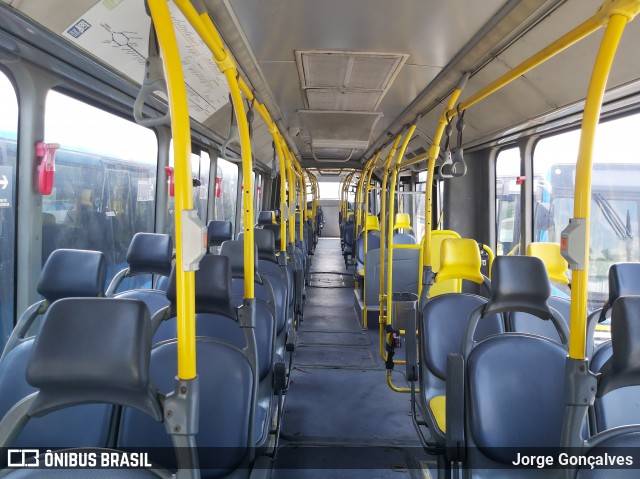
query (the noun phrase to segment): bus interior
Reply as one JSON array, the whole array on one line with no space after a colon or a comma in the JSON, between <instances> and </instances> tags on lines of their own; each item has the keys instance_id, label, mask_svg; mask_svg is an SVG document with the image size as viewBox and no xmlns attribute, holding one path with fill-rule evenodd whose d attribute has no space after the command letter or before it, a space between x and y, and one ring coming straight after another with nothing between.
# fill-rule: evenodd
<instances>
[{"instance_id":1,"label":"bus interior","mask_svg":"<svg viewBox=\"0 0 640 479\"><path fill-rule=\"evenodd\" d=\"M0 15L0 477L252 478L412 478L636 478L640 467L640 56L639 0L1 0Z\"/></svg>"}]
</instances>

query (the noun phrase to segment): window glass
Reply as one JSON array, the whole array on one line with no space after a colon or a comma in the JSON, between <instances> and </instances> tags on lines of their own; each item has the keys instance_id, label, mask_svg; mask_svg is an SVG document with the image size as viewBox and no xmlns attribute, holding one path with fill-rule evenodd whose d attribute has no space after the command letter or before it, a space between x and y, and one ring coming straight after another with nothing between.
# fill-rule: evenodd
<instances>
[{"instance_id":1,"label":"window glass","mask_svg":"<svg viewBox=\"0 0 640 479\"><path fill-rule=\"evenodd\" d=\"M640 233L639 226L640 204L640 137L637 133L640 129L640 114L604 122L598 127L593 160L589 262L589 306L593 308L601 306L608 294L608 270L613 263L640 261ZM580 130L541 139L534 149L533 164L535 181L533 221L534 241L559 242L561 231L567 226L569 218L573 217L573 204L575 169L579 148Z\"/></svg>"},{"instance_id":2,"label":"window glass","mask_svg":"<svg viewBox=\"0 0 640 479\"><path fill-rule=\"evenodd\" d=\"M516 180L520 175L520 155L519 148L515 147L500 151L496 160L496 217L497 247L496 254L500 255L513 254L518 254L520 238L520 204L521 198L520 193L521 187Z\"/></svg>"},{"instance_id":3,"label":"window glass","mask_svg":"<svg viewBox=\"0 0 640 479\"><path fill-rule=\"evenodd\" d=\"M324 200L336 200L340 199L340 189L341 183L337 182L323 182L318 182L320 198Z\"/></svg>"},{"instance_id":4,"label":"window glass","mask_svg":"<svg viewBox=\"0 0 640 479\"><path fill-rule=\"evenodd\" d=\"M61 147L56 154L56 169L52 194L43 197L43 263L53 250L60 248L70 248L103 251L107 260L107 285L115 273L126 266L126 253L134 233L154 231L155 208L155 188L157 164L157 140L153 131L52 90L47 96L45 114L45 141L59 143Z\"/></svg>"},{"instance_id":5,"label":"window glass","mask_svg":"<svg viewBox=\"0 0 640 479\"><path fill-rule=\"evenodd\" d=\"M237 192L238 170L238 165L218 157L217 163L216 190L215 219L235 222Z\"/></svg>"},{"instance_id":6,"label":"window glass","mask_svg":"<svg viewBox=\"0 0 640 479\"><path fill-rule=\"evenodd\" d=\"M207 152L201 151L199 157L192 158L193 162L199 161L199 170L198 175L193 177L199 179L199 185L194 187L194 207L197 211L200 219L205 225L208 220L207 214L208 208L208 191L210 162L210 158ZM196 169L192 164L192 168Z\"/></svg>"},{"instance_id":7,"label":"window glass","mask_svg":"<svg viewBox=\"0 0 640 479\"><path fill-rule=\"evenodd\" d=\"M254 209L254 217L257 218L257 216L262 209L263 179L263 174L254 174L254 200L255 204Z\"/></svg>"},{"instance_id":8,"label":"window glass","mask_svg":"<svg viewBox=\"0 0 640 479\"><path fill-rule=\"evenodd\" d=\"M412 226L417 242L419 243L424 235L425 231L425 188L426 182L416 184L416 191L420 193L414 197L415 205L415 213Z\"/></svg>"},{"instance_id":9,"label":"window glass","mask_svg":"<svg viewBox=\"0 0 640 479\"><path fill-rule=\"evenodd\" d=\"M17 147L18 109L17 98L13 86L7 77L0 70L0 103L2 111L0 115L0 348L2 348L12 330L15 315L14 304L14 297L15 285L14 280L15 262L15 222L16 178L15 173L16 169Z\"/></svg>"}]
</instances>

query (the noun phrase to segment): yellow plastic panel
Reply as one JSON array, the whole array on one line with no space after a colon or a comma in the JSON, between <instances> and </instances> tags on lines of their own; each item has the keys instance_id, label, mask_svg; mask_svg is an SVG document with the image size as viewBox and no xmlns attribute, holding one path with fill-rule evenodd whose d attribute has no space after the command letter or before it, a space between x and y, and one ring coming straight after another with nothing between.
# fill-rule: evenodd
<instances>
[{"instance_id":1,"label":"yellow plastic panel","mask_svg":"<svg viewBox=\"0 0 640 479\"><path fill-rule=\"evenodd\" d=\"M443 433L446 432L446 396L442 395L433 397L429 402L429 406L439 428Z\"/></svg>"},{"instance_id":2,"label":"yellow plastic panel","mask_svg":"<svg viewBox=\"0 0 640 479\"><path fill-rule=\"evenodd\" d=\"M398 213L395 215L395 219L394 230L399 229L411 229L410 219L410 215L406 213Z\"/></svg>"},{"instance_id":3,"label":"yellow plastic panel","mask_svg":"<svg viewBox=\"0 0 640 479\"><path fill-rule=\"evenodd\" d=\"M481 285L484 280L481 270L481 259L478 245L474 239L450 239L443 240L440 250L440 267L435 280L437 284L440 281L452 279L460 279L472 281Z\"/></svg>"},{"instance_id":4,"label":"yellow plastic panel","mask_svg":"<svg viewBox=\"0 0 640 479\"><path fill-rule=\"evenodd\" d=\"M366 220L366 226L365 224L366 231L380 231L380 227L378 217L376 216L371 215L367 215Z\"/></svg>"},{"instance_id":5,"label":"yellow plastic panel","mask_svg":"<svg viewBox=\"0 0 640 479\"><path fill-rule=\"evenodd\" d=\"M534 242L527 245L526 255L540 258L546 266L550 280L566 285L569 285L569 280L565 273L568 269L568 262L562 257L560 249L560 244L556 243Z\"/></svg>"}]
</instances>

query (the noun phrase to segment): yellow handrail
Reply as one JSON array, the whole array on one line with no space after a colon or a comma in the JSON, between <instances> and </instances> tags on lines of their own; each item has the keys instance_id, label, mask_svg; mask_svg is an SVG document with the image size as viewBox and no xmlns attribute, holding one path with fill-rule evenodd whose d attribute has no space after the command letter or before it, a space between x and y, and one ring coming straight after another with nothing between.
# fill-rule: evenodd
<instances>
[{"instance_id":1,"label":"yellow handrail","mask_svg":"<svg viewBox=\"0 0 640 479\"><path fill-rule=\"evenodd\" d=\"M280 174L280 196L279 200L280 218L280 239L279 250L284 253L286 250L286 230L287 226L286 203L286 190L287 186L286 179L286 173L285 156L283 150L283 146L284 140L278 132L274 124L274 126L270 131L274 140L279 164Z\"/></svg>"},{"instance_id":2,"label":"yellow handrail","mask_svg":"<svg viewBox=\"0 0 640 479\"><path fill-rule=\"evenodd\" d=\"M440 142L445 129L448 122L447 117L447 112L452 109L468 79L468 74L465 74L449 97L447 104L439 119L435 134L434 135L432 144L428 152L427 175L425 190L425 219L424 246L423 257L427 264L425 265L430 266L430 256L432 221L432 187L434 175L435 165L440 153ZM419 289L419 294L421 294L422 286L420 280Z\"/></svg>"},{"instance_id":3,"label":"yellow handrail","mask_svg":"<svg viewBox=\"0 0 640 479\"><path fill-rule=\"evenodd\" d=\"M380 234L380 266L379 303L380 353L382 358L386 360L384 349L384 326L386 323L386 313L384 309L386 305L384 284L385 280L385 271L384 267L385 261L386 214L386 202L388 174L395 157L396 152L402 138L402 134L398 134L389 152L383 167L383 176L381 188L381 202L380 225L381 229ZM363 319L363 327L368 328L366 315Z\"/></svg>"},{"instance_id":4,"label":"yellow handrail","mask_svg":"<svg viewBox=\"0 0 640 479\"><path fill-rule=\"evenodd\" d=\"M240 84L246 85L242 79L238 77L238 72L233 58L225 49L219 34L206 11L199 15L189 0L174 0L174 2L213 54L214 60L226 79L229 87L233 105L238 123L242 160L244 216L244 298L253 299L255 295L254 288L255 263L254 252L253 202L252 155L248 124Z\"/></svg>"},{"instance_id":5,"label":"yellow handrail","mask_svg":"<svg viewBox=\"0 0 640 479\"><path fill-rule=\"evenodd\" d=\"M586 221L584 241L584 257L582 258L584 269L572 271L571 303L571 310L569 356L574 359L586 359L586 329L588 289L590 208L591 196L591 177L593 158L593 147L603 98L607 80L619 41L626 25L630 18L625 15L616 13L612 15L607 25L594 66L585 104L579 150L576 171L574 201L574 218L582 218Z\"/></svg>"},{"instance_id":6,"label":"yellow handrail","mask_svg":"<svg viewBox=\"0 0 640 479\"><path fill-rule=\"evenodd\" d=\"M183 380L190 380L196 377L195 309L195 273L182 270L182 257L183 253L181 211L193 209L193 202L191 168L191 148L190 125L186 90L175 32L166 0L148 0L149 8L154 24L163 61L168 92L174 150L175 214L176 272L176 298L178 358L178 377Z\"/></svg>"},{"instance_id":7,"label":"yellow handrail","mask_svg":"<svg viewBox=\"0 0 640 479\"><path fill-rule=\"evenodd\" d=\"M380 326L381 332L383 331L383 326L391 323L391 308L393 288L392 264L393 262L393 224L395 216L395 193L398 171L396 167L401 161L416 128L415 123L409 129L399 150L395 161L391 163L389 168L392 172L391 181L389 188L389 202L387 215L388 219L387 224L386 233L387 250L388 248L386 267L385 324ZM405 360L394 360L394 364L406 364ZM388 339L385 334L385 343Z\"/></svg>"}]
</instances>

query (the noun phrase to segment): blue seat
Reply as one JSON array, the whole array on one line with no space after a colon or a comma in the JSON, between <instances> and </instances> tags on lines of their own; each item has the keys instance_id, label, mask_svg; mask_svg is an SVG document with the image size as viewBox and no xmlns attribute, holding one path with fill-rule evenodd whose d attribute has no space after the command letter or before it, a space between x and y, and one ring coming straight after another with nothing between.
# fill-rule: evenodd
<instances>
[{"instance_id":1,"label":"blue seat","mask_svg":"<svg viewBox=\"0 0 640 479\"><path fill-rule=\"evenodd\" d=\"M447 359L449 354L461 354L464 335L469 316L476 309L487 304L486 298L467 293L448 293L435 296L422 305L422 319L418 329L420 360L419 376L420 392L418 407L421 416L428 424L433 440L428 446L437 449L444 447L446 433L444 407L446 399L447 377ZM439 272L435 277L436 282L453 279L464 280L483 284L486 280L481 273L480 255L476 242L470 239L448 239L443 245ZM476 340L505 332L503 314L497 313L483 318L474 336Z\"/></svg>"},{"instance_id":2,"label":"blue seat","mask_svg":"<svg viewBox=\"0 0 640 479\"><path fill-rule=\"evenodd\" d=\"M621 295L612 303L608 303L612 308L612 339L609 345L603 346L600 350L610 353L610 356L599 369L600 373L592 418L596 421L596 428L599 432L584 442L582 449L585 455L602 457L606 453L616 456L623 451L634 451L640 448L640 362L640 297ZM576 475L577 479L599 479L611 477L629 479L637 477L637 470L634 466L618 469L582 467L577 470ZM621 287L616 293L622 292Z\"/></svg>"},{"instance_id":3,"label":"blue seat","mask_svg":"<svg viewBox=\"0 0 640 479\"><path fill-rule=\"evenodd\" d=\"M126 257L128 268L122 270L115 275L106 291L106 296L142 300L147 306L152 316L161 309L169 305L164 290L158 287L159 279L168 277L171 272L173 256L173 241L170 235L150 233L137 233L132 239ZM135 288L117 293L118 289L124 280L139 275L157 275L156 288Z\"/></svg>"},{"instance_id":4,"label":"blue seat","mask_svg":"<svg viewBox=\"0 0 640 479\"><path fill-rule=\"evenodd\" d=\"M208 244L207 249L208 253L219 253L219 248L224 241L233 239L233 226L231 221L219 220L210 220L207 226L207 238Z\"/></svg>"},{"instance_id":5,"label":"blue seat","mask_svg":"<svg viewBox=\"0 0 640 479\"><path fill-rule=\"evenodd\" d=\"M255 445L264 446L269 439L270 422L277 410L275 396L273 376L274 370L274 363L278 361L276 343L276 315L273 289L268 281L256 270L254 273L255 303L256 318L255 333L258 359L257 363L258 377L259 382L256 415L256 426L254 430ZM231 304L235 307L240 307L244 299L244 245L242 241L225 241L222 246L220 254L229 258L231 269ZM255 258L259 257L256 250Z\"/></svg>"},{"instance_id":6,"label":"blue seat","mask_svg":"<svg viewBox=\"0 0 640 479\"><path fill-rule=\"evenodd\" d=\"M6 343L0 362L1 363L7 354L30 334L31 326L38 317L45 312L51 304L60 299L70 297L99 297L104 296L104 287L106 279L106 258L102 252L81 250L57 249L49 256L41 272L36 291L45 298L30 306L21 316Z\"/></svg>"},{"instance_id":7,"label":"blue seat","mask_svg":"<svg viewBox=\"0 0 640 479\"><path fill-rule=\"evenodd\" d=\"M602 365L595 371L601 373L594 407L595 431L600 432L620 426L635 424L640 424L640 346L640 296L621 296L612 305L612 338L609 343L605 343L598 349L599 355L593 358Z\"/></svg>"},{"instance_id":8,"label":"blue seat","mask_svg":"<svg viewBox=\"0 0 640 479\"><path fill-rule=\"evenodd\" d=\"M447 448L449 459L462 461L461 466L469 477L484 477L490 471L493 477L501 478L514 477L513 464L517 453L543 449L553 452L559 448L565 410L565 394L564 375L568 329L564 320L548 306L550 287L545 266L538 257L500 256L493 262L491 296L487 304L476 308L471 315L464 335L462 355L450 355L448 362L448 381L446 410L447 420ZM526 312L546 321L552 320L565 346L549 339L524 333L507 333L491 336L477 342L474 338L477 327L487 316L516 311ZM543 469L528 469L518 468L517 477L547 477L548 472Z\"/></svg>"},{"instance_id":9,"label":"blue seat","mask_svg":"<svg viewBox=\"0 0 640 479\"><path fill-rule=\"evenodd\" d=\"M84 403L97 403L90 413L66 416L67 422L58 424L56 428L46 434L58 433L47 446L54 446L82 440L84 447L103 446L92 442L98 429L111 418L112 405L127 406L141 411L156 421L162 421L164 415L160 397L149 382L149 363L151 339L151 324L147 308L142 301L99 298L63 298L52 304L43 320L41 329L33 344L26 368L26 378L36 392L20 400L0 422L0 450L10 445L16 436L21 437L21 428L64 412L90 411ZM138 470L120 475L119 471L109 470L94 471L82 470L83 477L102 477L117 474L121 477L144 478L157 476L146 470ZM15 477L66 477L63 475L52 475L50 470L35 469L26 474L19 469L9 474ZM45 443L39 442L33 446L40 447Z\"/></svg>"}]
</instances>

